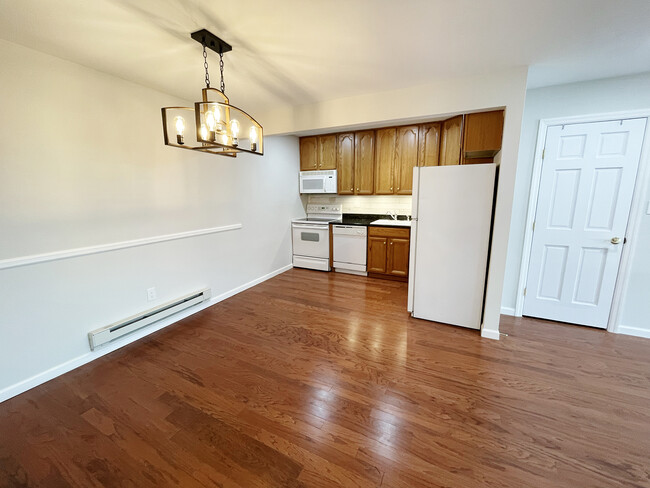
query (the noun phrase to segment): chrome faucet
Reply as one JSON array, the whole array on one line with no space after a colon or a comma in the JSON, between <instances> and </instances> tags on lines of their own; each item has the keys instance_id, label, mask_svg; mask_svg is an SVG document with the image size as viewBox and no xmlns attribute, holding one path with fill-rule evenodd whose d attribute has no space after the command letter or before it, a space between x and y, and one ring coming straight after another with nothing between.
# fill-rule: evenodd
<instances>
[{"instance_id":1,"label":"chrome faucet","mask_svg":"<svg viewBox=\"0 0 650 488\"><path fill-rule=\"evenodd\" d=\"M389 211L385 213L390 216L392 220L397 220L397 216L396 212L392 211Z\"/></svg>"}]
</instances>

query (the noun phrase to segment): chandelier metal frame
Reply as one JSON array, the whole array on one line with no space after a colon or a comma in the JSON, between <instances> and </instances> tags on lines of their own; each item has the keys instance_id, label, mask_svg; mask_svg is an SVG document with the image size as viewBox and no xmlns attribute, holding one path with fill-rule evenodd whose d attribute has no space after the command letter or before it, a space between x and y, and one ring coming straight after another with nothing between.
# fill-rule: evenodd
<instances>
[{"instance_id":1,"label":"chandelier metal frame","mask_svg":"<svg viewBox=\"0 0 650 488\"><path fill-rule=\"evenodd\" d=\"M165 107L161 108L163 127L164 143L169 146L231 157L236 157L237 153L244 152L263 156L263 127L251 116L241 109L231 104L225 93L223 54L232 51L232 46L207 30L203 29L191 34L191 38L202 44L204 61L206 87L202 89L202 101L194 103L194 107ZM220 55L220 89L211 88L206 48L216 52ZM183 115L193 122L196 139L196 144L187 140L185 129L188 125ZM170 133L170 117L175 118L176 138ZM242 125L248 127L248 137L239 136ZM189 116L192 111L193 117Z\"/></svg>"}]
</instances>

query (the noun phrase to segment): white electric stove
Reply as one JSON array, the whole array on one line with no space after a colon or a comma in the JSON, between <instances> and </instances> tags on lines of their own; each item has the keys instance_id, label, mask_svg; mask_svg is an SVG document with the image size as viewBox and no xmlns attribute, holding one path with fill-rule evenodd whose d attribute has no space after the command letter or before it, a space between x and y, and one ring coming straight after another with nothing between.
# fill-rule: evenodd
<instances>
[{"instance_id":1,"label":"white electric stove","mask_svg":"<svg viewBox=\"0 0 650 488\"><path fill-rule=\"evenodd\" d=\"M329 223L334 222L340 222L342 217L342 205L328 205L308 204L307 209L307 218L293 219L292 224L293 262L294 267L298 267L326 271L330 271L330 238Z\"/></svg>"}]
</instances>

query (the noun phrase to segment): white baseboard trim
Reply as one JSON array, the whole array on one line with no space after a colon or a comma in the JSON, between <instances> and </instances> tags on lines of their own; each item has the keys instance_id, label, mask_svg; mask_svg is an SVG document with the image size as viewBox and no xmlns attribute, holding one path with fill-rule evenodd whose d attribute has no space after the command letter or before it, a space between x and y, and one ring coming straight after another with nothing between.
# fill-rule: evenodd
<instances>
[{"instance_id":1,"label":"white baseboard trim","mask_svg":"<svg viewBox=\"0 0 650 488\"><path fill-rule=\"evenodd\" d=\"M185 232L157 236L146 238L100 245L65 250L0 260L0 270L52 261L60 260L113 251L152 244L223 232L242 228L242 224L234 224L218 227L208 228Z\"/></svg>"},{"instance_id":2,"label":"white baseboard trim","mask_svg":"<svg viewBox=\"0 0 650 488\"><path fill-rule=\"evenodd\" d=\"M291 269L294 265L290 264L233 289L212 298L191 308L169 317L99 348L94 351L90 351L19 382L0 390L0 403L92 361L164 328L185 318L224 300Z\"/></svg>"},{"instance_id":3,"label":"white baseboard trim","mask_svg":"<svg viewBox=\"0 0 650 488\"><path fill-rule=\"evenodd\" d=\"M501 309L501 314L505 315L514 316L515 316L515 308L513 307L508 307L502 306Z\"/></svg>"},{"instance_id":4,"label":"white baseboard trim","mask_svg":"<svg viewBox=\"0 0 650 488\"><path fill-rule=\"evenodd\" d=\"M501 339L500 338L500 334L498 330L481 328L481 337L497 340Z\"/></svg>"},{"instance_id":5,"label":"white baseboard trim","mask_svg":"<svg viewBox=\"0 0 650 488\"><path fill-rule=\"evenodd\" d=\"M650 329L645 329L634 327L619 325L617 333L622 334L646 338L650 338Z\"/></svg>"}]
</instances>

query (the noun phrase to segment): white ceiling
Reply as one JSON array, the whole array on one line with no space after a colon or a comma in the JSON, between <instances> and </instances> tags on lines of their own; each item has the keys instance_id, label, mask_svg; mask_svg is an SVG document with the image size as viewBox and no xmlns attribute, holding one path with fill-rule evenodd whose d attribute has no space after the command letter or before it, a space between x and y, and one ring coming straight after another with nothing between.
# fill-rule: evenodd
<instances>
[{"instance_id":1,"label":"white ceiling","mask_svg":"<svg viewBox=\"0 0 650 488\"><path fill-rule=\"evenodd\" d=\"M56 0L0 0L0 37L96 69L190 100L199 99L204 74L201 46L189 38L189 33L204 27L233 45L233 51L224 56L226 89L232 103L250 111L289 104L294 105L418 85L436 78L476 74L517 66L530 66L529 87L540 86L650 71L650 0L339 0ZM218 86L218 57L213 52L209 57L213 86Z\"/></svg>"}]
</instances>

